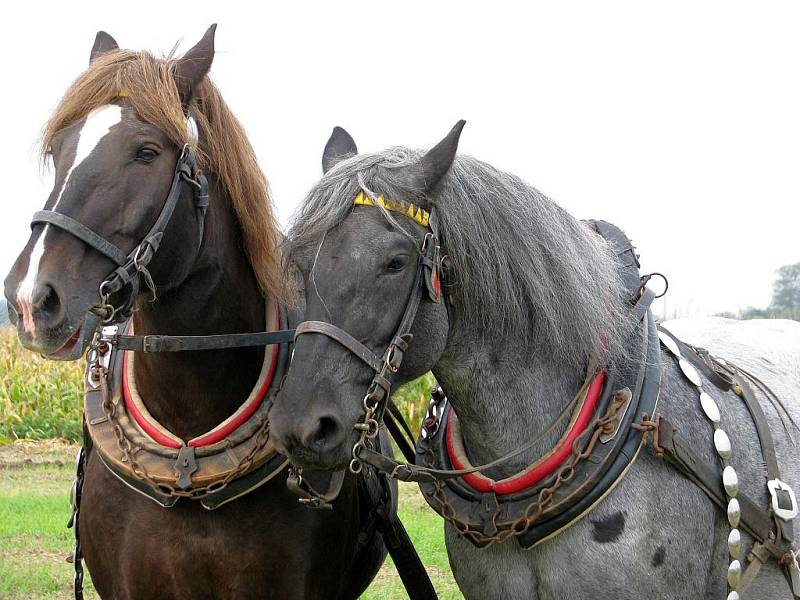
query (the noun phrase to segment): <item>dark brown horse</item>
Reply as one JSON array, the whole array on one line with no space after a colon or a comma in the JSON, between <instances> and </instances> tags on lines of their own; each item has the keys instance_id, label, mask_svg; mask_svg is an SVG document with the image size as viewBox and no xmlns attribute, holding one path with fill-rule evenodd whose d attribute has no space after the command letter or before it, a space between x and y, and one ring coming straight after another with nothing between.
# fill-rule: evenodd
<instances>
[{"instance_id":1,"label":"dark brown horse","mask_svg":"<svg viewBox=\"0 0 800 600\"><path fill-rule=\"evenodd\" d=\"M208 213L202 220L189 185L182 193L147 270L155 283L151 294L146 284L135 300L132 322L137 334L199 335L262 331L276 324L266 317L291 296L284 281L279 250L281 239L273 216L267 186L243 130L207 77L214 54L214 27L182 58L157 59L147 53L121 50L109 35L98 32L89 67L69 89L45 129L44 150L55 164L55 185L45 208L87 226L127 254L131 253L156 220L170 192L174 174L199 129L196 157L208 182ZM169 509L130 489L101 460L96 443L86 462L79 525L82 549L96 589L103 598L355 598L367 587L386 555L380 536L364 529L365 509L352 478L347 479L332 511L309 511L286 489L285 472L212 512L193 499L183 497ZM24 347L55 359L76 359L84 354L104 313L98 287L117 265L93 244L52 221L35 221L30 238L4 283L10 313ZM215 428L237 412L259 379L266 354L263 348L137 355L130 382L153 424L172 439L189 440ZM128 287L112 294L105 304L119 304Z\"/></svg>"}]
</instances>

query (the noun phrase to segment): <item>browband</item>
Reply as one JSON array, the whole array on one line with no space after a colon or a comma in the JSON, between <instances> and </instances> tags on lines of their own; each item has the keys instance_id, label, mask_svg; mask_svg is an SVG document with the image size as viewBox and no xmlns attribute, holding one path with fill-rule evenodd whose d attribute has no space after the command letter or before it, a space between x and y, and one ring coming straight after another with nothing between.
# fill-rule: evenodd
<instances>
[{"instance_id":1,"label":"browband","mask_svg":"<svg viewBox=\"0 0 800 600\"><path fill-rule=\"evenodd\" d=\"M354 205L378 206L390 211L405 215L424 227L429 227L430 216L429 212L419 207L415 207L413 203L408 203L402 200L387 200L381 195L374 199L363 192L359 192L354 199Z\"/></svg>"}]
</instances>

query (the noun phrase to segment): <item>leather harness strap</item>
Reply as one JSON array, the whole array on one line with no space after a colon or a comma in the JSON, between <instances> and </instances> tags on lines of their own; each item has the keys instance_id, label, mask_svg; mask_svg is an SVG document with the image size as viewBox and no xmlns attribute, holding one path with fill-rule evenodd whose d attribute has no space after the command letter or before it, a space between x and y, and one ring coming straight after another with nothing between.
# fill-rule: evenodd
<instances>
[{"instance_id":1,"label":"leather harness strap","mask_svg":"<svg viewBox=\"0 0 800 600\"><path fill-rule=\"evenodd\" d=\"M686 477L694 483L720 508L726 510L727 500L719 470L712 468L692 450L690 446L680 437L672 423L664 415L659 415L657 422L657 440L653 440L655 453L661 454ZM755 539L766 544L771 553L778 558L786 552L774 546L773 522L767 513L741 492L736 495L741 509L741 524Z\"/></svg>"},{"instance_id":2,"label":"leather harness strap","mask_svg":"<svg viewBox=\"0 0 800 600\"><path fill-rule=\"evenodd\" d=\"M703 373L709 380L721 390L726 391L732 390L742 398L754 424L761 448L767 473L767 480L780 480L780 474L774 440L763 410L746 378L742 376L736 367L723 364L719 361L714 359L705 349L694 347L679 340L664 328L660 327L660 331L668 335L678 346L681 352L681 356L685 358ZM776 517L774 522L781 530L781 537L791 542L793 537L792 530L792 520L785 521ZM779 499L785 502L790 499L780 497L782 492L778 491Z\"/></svg>"},{"instance_id":3,"label":"leather harness strap","mask_svg":"<svg viewBox=\"0 0 800 600\"><path fill-rule=\"evenodd\" d=\"M225 349L246 347L263 346L293 342L295 337L295 329L284 329L264 332L193 336L147 335L126 335L118 334L112 331L101 334L100 341L110 343L121 350L150 353Z\"/></svg>"},{"instance_id":4,"label":"leather harness strap","mask_svg":"<svg viewBox=\"0 0 800 600\"><path fill-rule=\"evenodd\" d=\"M697 348L685 343L663 327L659 326L659 331L662 332L672 339L680 351L682 357L687 359L694 367L701 371L706 378L719 389L723 391L730 391L733 385L731 376L724 376L715 366L719 366L719 363L713 363L712 359L707 351L701 348Z\"/></svg>"}]
</instances>

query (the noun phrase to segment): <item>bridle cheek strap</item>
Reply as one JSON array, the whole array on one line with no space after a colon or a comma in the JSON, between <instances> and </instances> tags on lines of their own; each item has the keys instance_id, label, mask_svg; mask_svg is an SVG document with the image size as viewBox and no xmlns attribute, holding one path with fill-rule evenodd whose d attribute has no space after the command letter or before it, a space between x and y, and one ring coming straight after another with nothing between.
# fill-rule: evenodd
<instances>
[{"instance_id":1,"label":"bridle cheek strap","mask_svg":"<svg viewBox=\"0 0 800 600\"><path fill-rule=\"evenodd\" d=\"M386 350L381 358L346 331L330 323L322 321L304 321L295 329L295 339L304 334L315 333L324 335L335 341L348 350L376 373L365 395L365 403L372 407L378 420L382 416L391 388L390 377L400 369L404 355L414 337L410 331L416 316L424 289L423 280L430 260L425 254L425 248L433 237L430 233L426 236L410 296L399 325Z\"/></svg>"}]
</instances>

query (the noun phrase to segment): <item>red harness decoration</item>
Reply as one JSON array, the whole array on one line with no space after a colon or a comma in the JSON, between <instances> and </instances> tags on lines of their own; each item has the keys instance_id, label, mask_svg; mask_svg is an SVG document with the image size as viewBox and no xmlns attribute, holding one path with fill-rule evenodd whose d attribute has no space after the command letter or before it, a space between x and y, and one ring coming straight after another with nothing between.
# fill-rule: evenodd
<instances>
[{"instance_id":1,"label":"red harness decoration","mask_svg":"<svg viewBox=\"0 0 800 600\"><path fill-rule=\"evenodd\" d=\"M546 456L516 475L499 481L495 481L480 473L473 473L462 476L465 483L477 491L482 493L491 492L502 496L519 492L535 485L553 473L570 455L574 441L586 428L590 422L603 388L606 374L605 370L601 370L593 378L587 390L585 398L574 421L555 448ZM468 469L472 467L464 454L458 452L455 447L454 436L454 429L461 429L452 427L457 417L451 408L447 424L446 439L447 452L454 469Z\"/></svg>"},{"instance_id":2,"label":"red harness decoration","mask_svg":"<svg viewBox=\"0 0 800 600\"><path fill-rule=\"evenodd\" d=\"M263 369L254 391L240 408L225 421L210 431L190 440L185 444L176 436L169 432L159 424L155 420L133 397L129 380L128 367L128 358L129 352L125 352L122 359L122 386L125 408L133 419L143 432L160 445L177 449L185 445L196 448L210 445L220 442L245 423L261 405L273 380L278 363L280 345L274 344L270 352L266 349L264 360L269 363L265 374ZM276 323L280 323L280 310L276 301L275 305L276 317Z\"/></svg>"}]
</instances>

